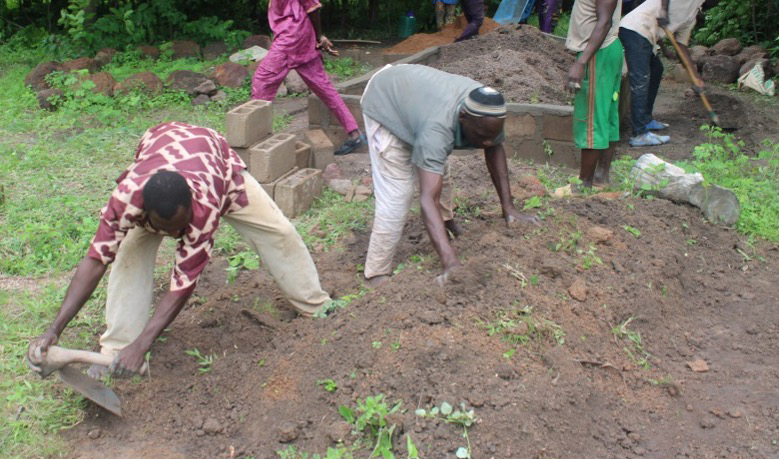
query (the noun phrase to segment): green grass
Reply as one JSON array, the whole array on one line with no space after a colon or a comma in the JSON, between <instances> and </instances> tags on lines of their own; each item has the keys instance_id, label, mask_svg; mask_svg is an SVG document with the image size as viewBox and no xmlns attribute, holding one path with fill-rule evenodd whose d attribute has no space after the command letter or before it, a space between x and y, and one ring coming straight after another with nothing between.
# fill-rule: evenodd
<instances>
[{"instance_id":1,"label":"green grass","mask_svg":"<svg viewBox=\"0 0 779 459\"><path fill-rule=\"evenodd\" d=\"M57 432L81 421L85 404L83 398L66 389L53 377L42 380L30 372L24 362L28 343L50 324L61 302L73 268L84 255L97 226L99 214L114 187L116 178L131 162L140 137L146 129L162 122L176 120L204 126L223 131L225 110L249 98L249 87L228 91L228 101L203 107L192 107L188 97L179 92L167 91L157 97L135 94L114 98L78 93L63 76L58 79L65 91L66 99L56 112L46 112L38 108L35 94L23 85L24 76L40 61L49 58L37 50L19 50L0 45L0 82L5 90L0 93L0 224L0 451L3 458L61 457L68 454ZM92 349L103 326L105 285L101 285L84 308L63 334L61 343L66 346ZM327 195L318 208L326 216L319 218L313 210L303 221L322 221L324 226L334 228L335 234L328 235L327 242L331 243L349 227L365 227L368 204L351 205L360 211L350 211L340 197ZM131 53L120 53L116 61L106 68L119 80L133 73L151 70L163 79L173 70L186 69L205 73L215 63L192 61L141 61ZM217 233L214 254L233 255L247 247L235 230L227 225ZM283 129L290 121L288 117L278 117L274 122L274 129ZM169 269L161 265L158 279L167 280ZM172 244L164 244L163 254L172 254ZM334 213L323 210L336 203Z\"/></svg>"}]
</instances>

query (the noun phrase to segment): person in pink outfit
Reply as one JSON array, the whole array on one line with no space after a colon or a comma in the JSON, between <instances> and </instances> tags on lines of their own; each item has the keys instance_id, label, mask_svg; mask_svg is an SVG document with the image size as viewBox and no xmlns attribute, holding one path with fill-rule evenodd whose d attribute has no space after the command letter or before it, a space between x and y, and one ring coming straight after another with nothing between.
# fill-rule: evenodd
<instances>
[{"instance_id":1,"label":"person in pink outfit","mask_svg":"<svg viewBox=\"0 0 779 459\"><path fill-rule=\"evenodd\" d=\"M322 4L317 0L271 0L268 9L269 24L275 36L269 51L258 67L252 79L252 98L271 101L275 98L276 92L290 70L295 69L307 85L326 105L338 119L347 134L346 141L336 151L336 155L345 155L368 142L360 131L355 119L330 81L324 67L320 51L324 51L334 56L338 55L332 44L321 32L320 9Z\"/></svg>"}]
</instances>

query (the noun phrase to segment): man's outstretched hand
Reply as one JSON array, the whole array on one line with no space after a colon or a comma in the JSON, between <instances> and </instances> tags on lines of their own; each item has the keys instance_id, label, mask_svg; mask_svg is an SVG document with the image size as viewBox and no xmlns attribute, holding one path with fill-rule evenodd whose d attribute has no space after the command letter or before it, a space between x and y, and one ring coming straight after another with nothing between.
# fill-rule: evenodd
<instances>
[{"instance_id":1,"label":"man's outstretched hand","mask_svg":"<svg viewBox=\"0 0 779 459\"><path fill-rule=\"evenodd\" d=\"M435 282L439 287L443 287L448 281L450 276L454 274L458 270L463 269L460 263L458 262L444 269L444 271L440 275L435 278Z\"/></svg>"},{"instance_id":2,"label":"man's outstretched hand","mask_svg":"<svg viewBox=\"0 0 779 459\"><path fill-rule=\"evenodd\" d=\"M141 369L145 361L145 356L148 349L143 349L142 346L132 343L119 352L109 367L109 372L117 377L127 377L141 373Z\"/></svg>"}]
</instances>

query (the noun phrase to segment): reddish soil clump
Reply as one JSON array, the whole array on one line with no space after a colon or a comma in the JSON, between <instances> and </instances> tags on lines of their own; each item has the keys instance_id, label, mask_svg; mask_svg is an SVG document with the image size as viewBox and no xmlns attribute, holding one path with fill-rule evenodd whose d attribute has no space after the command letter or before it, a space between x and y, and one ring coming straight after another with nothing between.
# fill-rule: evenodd
<instances>
[{"instance_id":1,"label":"reddish soil clump","mask_svg":"<svg viewBox=\"0 0 779 459\"><path fill-rule=\"evenodd\" d=\"M434 46L438 46L453 43L455 39L461 35L467 24L464 16L459 16L454 23L445 27L439 32L430 34L420 33L413 35L401 42L386 51L387 54L413 54ZM500 27L500 24L489 18L484 18L484 21L479 31L479 35L484 35Z\"/></svg>"},{"instance_id":2,"label":"reddish soil clump","mask_svg":"<svg viewBox=\"0 0 779 459\"><path fill-rule=\"evenodd\" d=\"M574 60L574 55L568 52L563 43L543 34L533 26L499 27L496 32L441 48L439 60L430 66L452 73L469 77L502 92L507 101L521 103L545 103L561 105L571 104L571 99L565 88L567 73Z\"/></svg>"}]
</instances>

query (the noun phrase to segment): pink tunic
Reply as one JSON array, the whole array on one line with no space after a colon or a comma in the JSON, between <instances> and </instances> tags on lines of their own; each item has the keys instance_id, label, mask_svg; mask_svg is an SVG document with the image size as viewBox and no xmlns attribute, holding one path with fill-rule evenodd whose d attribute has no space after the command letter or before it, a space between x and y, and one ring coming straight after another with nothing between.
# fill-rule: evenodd
<instances>
[{"instance_id":1,"label":"pink tunic","mask_svg":"<svg viewBox=\"0 0 779 459\"><path fill-rule=\"evenodd\" d=\"M268 19L275 38L270 49L280 51L280 55L286 60L285 67L290 68L295 68L321 56L316 48L316 34L313 26L307 14L322 7L318 0L271 0L268 12Z\"/></svg>"}]
</instances>

